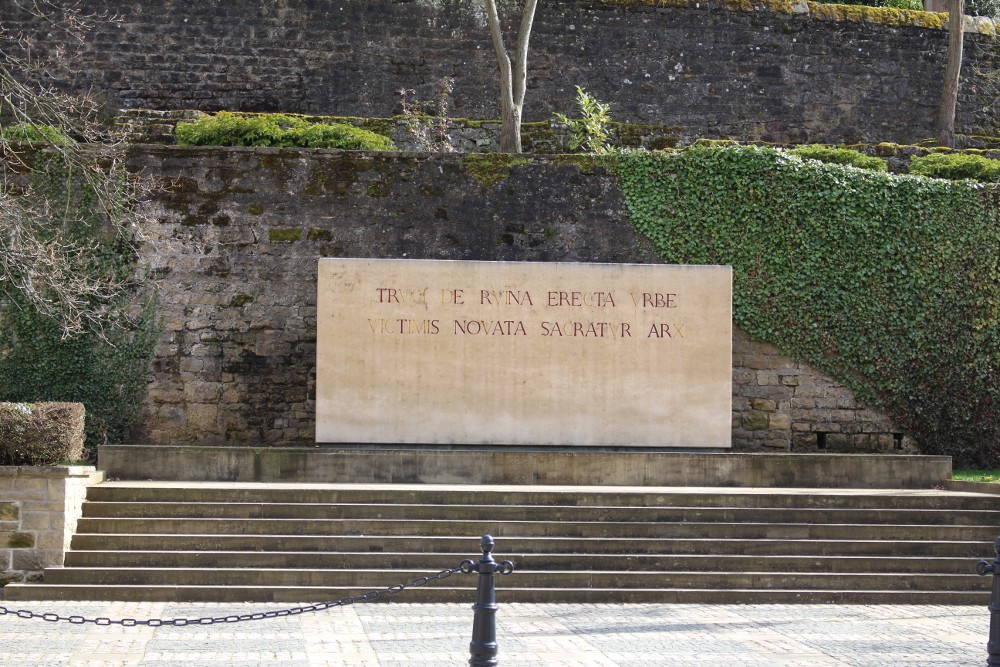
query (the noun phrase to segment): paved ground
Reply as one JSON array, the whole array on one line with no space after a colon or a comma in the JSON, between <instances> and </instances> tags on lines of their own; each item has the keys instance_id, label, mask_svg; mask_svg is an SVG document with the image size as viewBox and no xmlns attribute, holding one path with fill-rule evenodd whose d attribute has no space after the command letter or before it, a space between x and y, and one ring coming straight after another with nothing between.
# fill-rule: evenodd
<instances>
[{"instance_id":1,"label":"paved ground","mask_svg":"<svg viewBox=\"0 0 1000 667\"><path fill-rule=\"evenodd\" d=\"M989 614L985 607L818 605L659 605L503 604L498 613L499 666L700 667L971 667L986 664ZM236 666L329 667L341 665L438 667L467 665L473 615L469 604L408 604L398 602L361 605L275 619L199 627L100 627L0 616L0 664L21 667L188 666ZM110 618L164 618L222 616L280 609L279 604L0 602L6 608Z\"/></svg>"}]
</instances>

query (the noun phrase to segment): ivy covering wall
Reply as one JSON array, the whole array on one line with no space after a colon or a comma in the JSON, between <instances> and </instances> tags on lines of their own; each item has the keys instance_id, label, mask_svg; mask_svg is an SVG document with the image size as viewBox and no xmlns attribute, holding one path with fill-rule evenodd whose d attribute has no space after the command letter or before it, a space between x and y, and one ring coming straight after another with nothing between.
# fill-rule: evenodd
<instances>
[{"instance_id":1,"label":"ivy covering wall","mask_svg":"<svg viewBox=\"0 0 1000 667\"><path fill-rule=\"evenodd\" d=\"M57 156L38 155L32 171L33 191L51 203L51 217L32 220L39 237L72 241L81 251L74 256L73 271L117 281L129 286L113 303L94 300L87 309L97 314L82 333L67 334L61 324L34 308L21 290L9 288L17 281L0 281L0 401L23 402L49 401L83 403L86 411L85 432L87 446L122 441L142 409L153 351L159 331L154 291L144 282L137 265L136 239L126 237L106 220L96 202L93 189Z\"/></svg>"},{"instance_id":2,"label":"ivy covering wall","mask_svg":"<svg viewBox=\"0 0 1000 667\"><path fill-rule=\"evenodd\" d=\"M776 149L739 146L697 146L678 152L626 152L615 157L621 185L633 224L653 242L659 255L669 263L730 264L734 267L734 316L737 324L754 337L777 345L790 356L812 364L852 388L862 400L884 410L917 440L923 453L953 455L957 464L1000 465L1000 192L994 187L913 176L897 176L801 159Z\"/></svg>"}]
</instances>

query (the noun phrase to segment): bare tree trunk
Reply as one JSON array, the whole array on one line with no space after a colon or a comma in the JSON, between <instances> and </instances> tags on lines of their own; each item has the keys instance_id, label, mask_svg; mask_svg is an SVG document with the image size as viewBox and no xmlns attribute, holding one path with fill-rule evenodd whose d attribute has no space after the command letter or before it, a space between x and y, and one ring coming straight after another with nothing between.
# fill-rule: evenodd
<instances>
[{"instance_id":1,"label":"bare tree trunk","mask_svg":"<svg viewBox=\"0 0 1000 667\"><path fill-rule=\"evenodd\" d=\"M530 37L537 0L527 0L523 9L514 57L510 56L505 46L496 6L495 0L485 0L490 34L499 65L500 83L501 126L500 147L501 152L520 153L522 149L520 132L522 112L526 86L527 57Z\"/></svg>"},{"instance_id":2,"label":"bare tree trunk","mask_svg":"<svg viewBox=\"0 0 1000 667\"><path fill-rule=\"evenodd\" d=\"M942 91L942 97L938 127L938 142L942 145L953 149L955 145L955 137L954 128L957 104L957 98L963 55L964 27L964 12L965 0L949 0L949 38L947 62Z\"/></svg>"}]
</instances>

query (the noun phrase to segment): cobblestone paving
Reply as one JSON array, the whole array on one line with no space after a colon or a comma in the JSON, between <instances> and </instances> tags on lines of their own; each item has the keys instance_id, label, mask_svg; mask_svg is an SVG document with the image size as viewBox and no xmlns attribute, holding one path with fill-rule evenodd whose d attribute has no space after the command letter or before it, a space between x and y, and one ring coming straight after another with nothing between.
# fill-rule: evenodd
<instances>
[{"instance_id":1,"label":"cobblestone paving","mask_svg":"<svg viewBox=\"0 0 1000 667\"><path fill-rule=\"evenodd\" d=\"M684 605L502 604L497 617L500 666L689 667L970 667L985 664L990 613L983 607L821 605ZM100 627L0 616L0 664L21 667L229 666L238 667L276 666L289 667L377 666L437 667L467 665L473 615L470 604L388 604L361 605L275 619L208 626L164 627ZM4 607L87 617L139 618L215 617L281 609L282 605L177 603L13 602L0 602Z\"/></svg>"}]
</instances>

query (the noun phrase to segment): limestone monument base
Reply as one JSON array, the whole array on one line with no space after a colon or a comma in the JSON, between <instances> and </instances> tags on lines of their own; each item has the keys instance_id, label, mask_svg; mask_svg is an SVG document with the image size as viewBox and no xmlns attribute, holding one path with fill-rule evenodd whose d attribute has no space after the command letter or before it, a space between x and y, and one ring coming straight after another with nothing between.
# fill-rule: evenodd
<instances>
[{"instance_id":1,"label":"limestone monument base","mask_svg":"<svg viewBox=\"0 0 1000 667\"><path fill-rule=\"evenodd\" d=\"M419 447L339 447L277 448L110 445L99 447L99 467L110 477L126 480L155 480L327 484L384 484L389 483L486 485L659 486L929 489L944 484L951 476L951 458L941 456L668 452L494 447L451 449Z\"/></svg>"}]
</instances>

